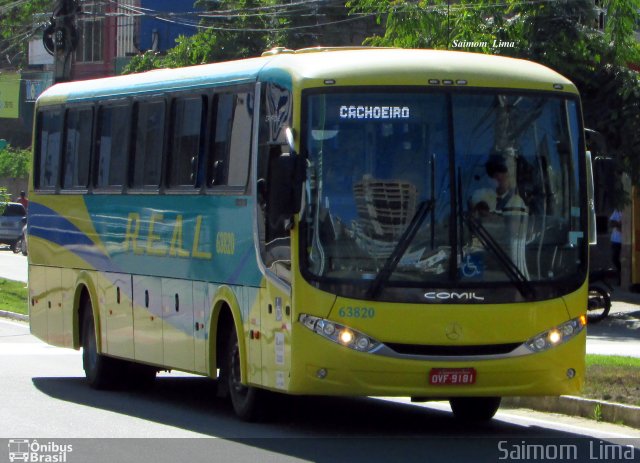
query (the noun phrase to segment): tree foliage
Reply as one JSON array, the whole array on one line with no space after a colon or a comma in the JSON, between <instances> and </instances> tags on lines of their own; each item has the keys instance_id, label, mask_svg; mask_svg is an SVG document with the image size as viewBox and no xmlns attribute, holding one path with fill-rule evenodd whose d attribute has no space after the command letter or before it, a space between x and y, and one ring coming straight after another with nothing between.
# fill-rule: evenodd
<instances>
[{"instance_id":1,"label":"tree foliage","mask_svg":"<svg viewBox=\"0 0 640 463\"><path fill-rule=\"evenodd\" d=\"M23 178L28 178L31 165L31 150L11 147L7 145L6 149L0 150L0 177Z\"/></svg>"},{"instance_id":2,"label":"tree foliage","mask_svg":"<svg viewBox=\"0 0 640 463\"><path fill-rule=\"evenodd\" d=\"M202 19L199 32L190 37L180 36L176 41L176 46L163 55L149 51L133 58L129 65L124 69L124 73L140 72L146 70L166 67L170 68L257 56L267 49L287 42L288 36L287 27L291 20L288 16L278 16L276 6L279 0L221 0L216 2L216 8L207 16ZM194 6L206 8L213 2L205 0L197 0Z\"/></svg>"},{"instance_id":3,"label":"tree foliage","mask_svg":"<svg viewBox=\"0 0 640 463\"><path fill-rule=\"evenodd\" d=\"M628 68L628 63L640 64L640 47L634 35L640 9L640 0L603 0L602 7L607 9L605 31L596 29L597 18L593 0L556 1L484 0L460 3L443 0L422 0L411 2L396 0L350 0L347 4L353 13L376 13L379 22L384 25L384 35L370 37L367 41L370 45L421 48L454 48L469 51L508 55L540 62L556 70L570 79L577 85L581 93L586 126L605 134L609 152L618 160L620 170L630 173L634 185L640 185L640 81L637 73ZM506 47L493 47L494 40L514 44ZM482 45L455 47L466 42Z\"/></svg>"},{"instance_id":4,"label":"tree foliage","mask_svg":"<svg viewBox=\"0 0 640 463\"><path fill-rule=\"evenodd\" d=\"M130 73L165 67L174 67L259 56L266 50L279 46L296 49L319 45L323 42L336 43L336 37L344 35L344 20L351 21L359 18L349 17L344 2L339 0L324 0L320 2L294 2L286 3L279 0L197 0L195 6L202 9L199 30L194 36L178 38L175 48L170 49L165 55L149 52L135 57L125 69L124 73Z\"/></svg>"},{"instance_id":5,"label":"tree foliage","mask_svg":"<svg viewBox=\"0 0 640 463\"><path fill-rule=\"evenodd\" d=\"M0 6L0 62L4 65L8 64L17 68L21 68L27 65L28 61L28 41L42 26L39 21L34 19L39 14L52 11L54 1L50 0L31 0L23 2L4 2L5 5ZM49 18L41 18L45 20Z\"/></svg>"}]
</instances>

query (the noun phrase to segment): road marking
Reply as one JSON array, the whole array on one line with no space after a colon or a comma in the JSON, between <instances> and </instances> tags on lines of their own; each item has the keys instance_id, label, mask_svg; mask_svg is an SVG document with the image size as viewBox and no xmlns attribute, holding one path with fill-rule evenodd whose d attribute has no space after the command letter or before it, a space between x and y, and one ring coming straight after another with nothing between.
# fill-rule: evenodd
<instances>
[{"instance_id":1,"label":"road marking","mask_svg":"<svg viewBox=\"0 0 640 463\"><path fill-rule=\"evenodd\" d=\"M0 319L0 323L5 324L11 325L13 326L27 329L27 334L29 326L28 323L24 322L16 321L8 319Z\"/></svg>"},{"instance_id":2,"label":"road marking","mask_svg":"<svg viewBox=\"0 0 640 463\"><path fill-rule=\"evenodd\" d=\"M44 355L48 356L53 355L62 355L81 356L80 352L72 349L55 347L42 343L38 343L26 342L22 343L0 342L0 356L37 356Z\"/></svg>"}]
</instances>

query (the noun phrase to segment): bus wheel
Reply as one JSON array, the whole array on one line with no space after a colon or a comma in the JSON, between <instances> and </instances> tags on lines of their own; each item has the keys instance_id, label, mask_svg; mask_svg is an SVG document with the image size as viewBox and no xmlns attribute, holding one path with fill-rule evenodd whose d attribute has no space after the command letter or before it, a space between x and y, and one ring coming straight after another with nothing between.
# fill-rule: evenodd
<instances>
[{"instance_id":1,"label":"bus wheel","mask_svg":"<svg viewBox=\"0 0 640 463\"><path fill-rule=\"evenodd\" d=\"M83 367L88 383L93 389L107 389L113 387L115 382L115 365L114 360L98 353L94 319L91 304L87 297L84 302L82 326Z\"/></svg>"},{"instance_id":2,"label":"bus wheel","mask_svg":"<svg viewBox=\"0 0 640 463\"><path fill-rule=\"evenodd\" d=\"M454 416L459 419L466 421L475 422L487 421L491 420L496 413L500 405L501 397L456 397L449 400Z\"/></svg>"},{"instance_id":3,"label":"bus wheel","mask_svg":"<svg viewBox=\"0 0 640 463\"><path fill-rule=\"evenodd\" d=\"M240 353L237 334L233 328L228 339L225 366L227 370L225 375L228 383L229 394L233 408L237 416L246 421L254 421L261 418L262 399L263 391L254 387L243 385L241 381Z\"/></svg>"}]
</instances>

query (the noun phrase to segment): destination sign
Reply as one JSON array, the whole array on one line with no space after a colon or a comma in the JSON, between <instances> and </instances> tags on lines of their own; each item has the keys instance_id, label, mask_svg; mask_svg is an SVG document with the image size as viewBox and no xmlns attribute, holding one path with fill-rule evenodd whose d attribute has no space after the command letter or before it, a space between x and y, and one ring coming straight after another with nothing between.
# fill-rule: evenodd
<instances>
[{"instance_id":1,"label":"destination sign","mask_svg":"<svg viewBox=\"0 0 640 463\"><path fill-rule=\"evenodd\" d=\"M389 106L342 105L339 110L339 115L341 119L378 119L382 120L389 119L410 119L410 107Z\"/></svg>"}]
</instances>

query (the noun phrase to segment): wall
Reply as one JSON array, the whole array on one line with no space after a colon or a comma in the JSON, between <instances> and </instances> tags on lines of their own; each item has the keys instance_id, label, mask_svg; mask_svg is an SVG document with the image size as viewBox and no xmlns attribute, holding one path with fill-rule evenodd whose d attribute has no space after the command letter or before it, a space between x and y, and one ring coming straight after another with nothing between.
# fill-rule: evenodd
<instances>
[{"instance_id":1,"label":"wall","mask_svg":"<svg viewBox=\"0 0 640 463\"><path fill-rule=\"evenodd\" d=\"M0 187L4 187L10 195L12 201L18 200L20 191L27 191L28 185L28 179L20 179L5 177L0 177Z\"/></svg>"}]
</instances>

